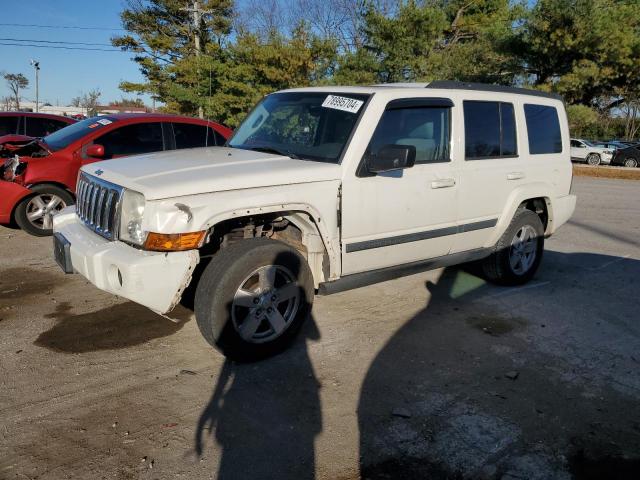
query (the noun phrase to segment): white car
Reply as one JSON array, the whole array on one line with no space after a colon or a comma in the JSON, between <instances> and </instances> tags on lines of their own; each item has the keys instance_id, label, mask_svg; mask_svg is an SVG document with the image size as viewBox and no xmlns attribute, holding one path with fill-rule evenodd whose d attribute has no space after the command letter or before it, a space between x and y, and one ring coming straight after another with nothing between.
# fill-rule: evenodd
<instances>
[{"instance_id":1,"label":"white car","mask_svg":"<svg viewBox=\"0 0 640 480\"><path fill-rule=\"evenodd\" d=\"M195 289L195 316L205 340L233 359L257 359L286 348L309 313L314 295L370 283L381 272L400 271L408 265L429 269L481 259L486 278L503 285L518 285L531 280L541 262L544 241L572 216L577 198L569 193L572 177L568 124L562 100L547 93L495 86L442 81L425 84L402 84L362 87L323 87L288 90L268 95L254 108L225 147L165 152L84 165L78 181L77 205L54 217L54 253L64 272L81 274L99 288L128 299L168 316L187 288Z\"/></svg>"},{"instance_id":2,"label":"white car","mask_svg":"<svg viewBox=\"0 0 640 480\"><path fill-rule=\"evenodd\" d=\"M571 138L571 157L572 161L581 162L585 162L590 165L595 166L602 164L610 164L613 156L613 150L603 147L597 146L586 140Z\"/></svg>"}]
</instances>

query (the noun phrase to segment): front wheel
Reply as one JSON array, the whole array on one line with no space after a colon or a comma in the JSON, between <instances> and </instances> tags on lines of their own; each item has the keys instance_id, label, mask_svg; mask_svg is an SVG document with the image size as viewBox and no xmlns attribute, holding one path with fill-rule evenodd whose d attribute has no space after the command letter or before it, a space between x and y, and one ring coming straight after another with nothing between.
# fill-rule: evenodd
<instances>
[{"instance_id":1,"label":"front wheel","mask_svg":"<svg viewBox=\"0 0 640 480\"><path fill-rule=\"evenodd\" d=\"M517 211L508 227L494 248L494 252L482 262L483 270L488 280L501 285L520 285L529 281L534 275L538 268L542 258L544 243L544 228L538 215L530 210L522 209Z\"/></svg>"},{"instance_id":2,"label":"front wheel","mask_svg":"<svg viewBox=\"0 0 640 480\"><path fill-rule=\"evenodd\" d=\"M197 324L205 339L229 358L240 361L253 361L273 355L285 349L293 339L310 312L314 291L312 275L306 261L299 252L282 242L261 238L240 241L218 252L206 267L197 285L194 304Z\"/></svg>"},{"instance_id":3,"label":"front wheel","mask_svg":"<svg viewBox=\"0 0 640 480\"><path fill-rule=\"evenodd\" d=\"M600 164L601 163L601 159L600 155L593 153L592 153L587 156L587 163L592 166L596 166Z\"/></svg>"},{"instance_id":4,"label":"front wheel","mask_svg":"<svg viewBox=\"0 0 640 480\"><path fill-rule=\"evenodd\" d=\"M637 160L634 158L630 157L625 160L624 165L625 167L636 168L638 165L638 160Z\"/></svg>"},{"instance_id":5,"label":"front wheel","mask_svg":"<svg viewBox=\"0 0 640 480\"><path fill-rule=\"evenodd\" d=\"M74 204L74 197L67 191L54 185L36 185L31 188L33 195L26 198L16 207L15 214L15 221L21 229L30 234L36 236L48 236L52 234L53 222L53 216L67 206Z\"/></svg>"}]
</instances>

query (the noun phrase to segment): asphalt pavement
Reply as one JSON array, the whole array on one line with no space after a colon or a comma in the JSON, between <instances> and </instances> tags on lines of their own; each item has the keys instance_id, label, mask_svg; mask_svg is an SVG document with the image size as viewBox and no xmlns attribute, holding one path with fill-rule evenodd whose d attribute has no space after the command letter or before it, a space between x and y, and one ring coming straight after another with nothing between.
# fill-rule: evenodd
<instances>
[{"instance_id":1,"label":"asphalt pavement","mask_svg":"<svg viewBox=\"0 0 640 480\"><path fill-rule=\"evenodd\" d=\"M547 244L541 268L533 281L520 289L491 286L464 267L436 270L316 299L312 315L292 349L274 358L250 365L227 362L202 339L188 309L179 312L183 321L175 324L137 305L98 291L78 275L65 276L51 258L51 238L32 238L19 231L0 227L0 479L244 479L421 479L568 479L640 479L640 182L576 177L572 188L579 197L576 214Z\"/></svg>"}]
</instances>

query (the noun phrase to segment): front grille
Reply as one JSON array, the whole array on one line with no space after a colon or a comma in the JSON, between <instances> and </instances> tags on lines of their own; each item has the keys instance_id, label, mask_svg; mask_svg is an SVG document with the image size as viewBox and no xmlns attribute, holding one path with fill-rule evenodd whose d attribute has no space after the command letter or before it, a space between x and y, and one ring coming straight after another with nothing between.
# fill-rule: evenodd
<instances>
[{"instance_id":1,"label":"front grille","mask_svg":"<svg viewBox=\"0 0 640 480\"><path fill-rule=\"evenodd\" d=\"M76 207L76 213L80 220L89 228L100 235L110 240L115 240L118 232L119 210L121 195L123 188L119 186L92 176L81 171L76 191L77 196Z\"/></svg>"}]
</instances>

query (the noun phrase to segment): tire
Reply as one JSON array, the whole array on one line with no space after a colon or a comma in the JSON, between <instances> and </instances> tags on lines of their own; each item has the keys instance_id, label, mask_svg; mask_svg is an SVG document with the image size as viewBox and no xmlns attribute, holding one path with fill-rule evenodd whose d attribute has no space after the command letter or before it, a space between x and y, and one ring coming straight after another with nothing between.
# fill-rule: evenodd
<instances>
[{"instance_id":1,"label":"tire","mask_svg":"<svg viewBox=\"0 0 640 480\"><path fill-rule=\"evenodd\" d=\"M629 157L625 159L624 164L625 167L635 168L638 167L638 160L632 157Z\"/></svg>"},{"instance_id":2,"label":"tire","mask_svg":"<svg viewBox=\"0 0 640 480\"><path fill-rule=\"evenodd\" d=\"M544 228L538 215L530 210L521 209L516 212L510 224L494 248L494 252L488 257L482 261L483 272L488 281L501 285L512 286L521 285L529 281L535 274L541 262L544 246ZM522 236L531 239L522 243L517 241L516 236ZM516 260L520 255L520 263Z\"/></svg>"},{"instance_id":3,"label":"tire","mask_svg":"<svg viewBox=\"0 0 640 480\"><path fill-rule=\"evenodd\" d=\"M587 164L592 166L596 166L600 165L601 161L601 159L600 155L593 153L592 153L587 156L586 160Z\"/></svg>"},{"instance_id":4,"label":"tire","mask_svg":"<svg viewBox=\"0 0 640 480\"><path fill-rule=\"evenodd\" d=\"M24 231L35 236L48 236L52 235L52 215L70 205L75 203L74 197L67 191L54 185L41 184L31 188L33 194L25 198L17 205L14 215L17 225Z\"/></svg>"},{"instance_id":5,"label":"tire","mask_svg":"<svg viewBox=\"0 0 640 480\"><path fill-rule=\"evenodd\" d=\"M314 286L312 275L307 263L299 252L283 242L260 238L239 241L214 255L202 274L196 289L194 305L197 324L206 341L219 350L228 358L238 361L254 361L274 355L288 347L309 314L313 300Z\"/></svg>"}]
</instances>

